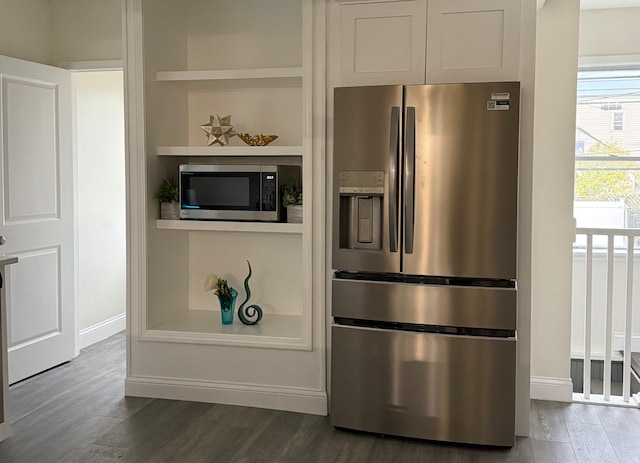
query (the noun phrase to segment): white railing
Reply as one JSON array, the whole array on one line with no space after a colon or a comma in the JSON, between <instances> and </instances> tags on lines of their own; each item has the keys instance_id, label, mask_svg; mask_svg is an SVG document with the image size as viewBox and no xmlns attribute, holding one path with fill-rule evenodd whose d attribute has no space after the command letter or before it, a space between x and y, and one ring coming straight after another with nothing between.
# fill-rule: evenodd
<instances>
[{"instance_id":1,"label":"white railing","mask_svg":"<svg viewBox=\"0 0 640 463\"><path fill-rule=\"evenodd\" d=\"M602 402L621 405L638 406L640 401L637 391L631 391L631 381L632 375L638 380L637 374L633 372L631 361L633 331L634 283L634 262L640 254L640 249L634 249L634 243L640 235L640 229L619 229L577 228L576 233L576 243L584 244L586 256L585 260L584 301L584 352L583 393L574 393L574 401ZM619 299L624 294L624 304L617 304L623 312L622 323L623 336L622 347L622 396L612 396L611 390L612 378L612 354L617 353L613 346L614 328L614 293L617 289ZM595 314L598 321L604 321L604 343L601 354L604 359L603 386L602 394L591 394L591 361L593 357L593 322ZM606 255L606 278L599 278L594 281L594 235L603 246L606 238L606 247L598 246L596 250L599 260ZM621 268L618 264L618 272L623 268L625 275L614 284L614 259L619 260L624 257L626 265ZM599 297L599 303L594 306L594 289L604 294L605 298ZM579 279L581 275L574 275L574 284ZM599 271L599 277L605 276Z\"/></svg>"}]
</instances>

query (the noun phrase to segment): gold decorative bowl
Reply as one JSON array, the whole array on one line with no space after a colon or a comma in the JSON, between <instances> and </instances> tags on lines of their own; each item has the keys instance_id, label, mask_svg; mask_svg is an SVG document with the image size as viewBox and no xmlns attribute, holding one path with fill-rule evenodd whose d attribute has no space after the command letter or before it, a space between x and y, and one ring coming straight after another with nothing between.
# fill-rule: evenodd
<instances>
[{"instance_id":1,"label":"gold decorative bowl","mask_svg":"<svg viewBox=\"0 0 640 463\"><path fill-rule=\"evenodd\" d=\"M265 135L261 134L255 135L251 135L247 133L239 133L238 136L242 141L251 146L265 146L273 141L279 137L276 135Z\"/></svg>"}]
</instances>

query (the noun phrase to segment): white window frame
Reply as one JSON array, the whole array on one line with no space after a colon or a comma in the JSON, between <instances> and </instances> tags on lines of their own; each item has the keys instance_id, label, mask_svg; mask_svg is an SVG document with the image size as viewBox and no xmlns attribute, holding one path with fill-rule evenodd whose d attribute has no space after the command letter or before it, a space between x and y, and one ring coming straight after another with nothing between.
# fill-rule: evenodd
<instances>
[{"instance_id":1,"label":"white window frame","mask_svg":"<svg viewBox=\"0 0 640 463\"><path fill-rule=\"evenodd\" d=\"M625 132L625 110L615 110L611 112L611 131L616 132ZM621 116L620 120L616 120L616 116Z\"/></svg>"},{"instance_id":2,"label":"white window frame","mask_svg":"<svg viewBox=\"0 0 640 463\"><path fill-rule=\"evenodd\" d=\"M589 56L579 57L578 66L578 71L592 71L605 70L619 68L627 68L631 67L636 68L640 68L640 54L632 54L628 55L600 56ZM624 129L624 109L620 110L612 110L611 129L613 131L613 112L623 112L623 131ZM640 160L640 156L632 156L627 159L630 160ZM583 156L576 155L576 160L582 160ZM574 251L575 253L578 247L574 242ZM620 132L619 130L615 130L615 132ZM577 252L581 252L579 248Z\"/></svg>"}]
</instances>

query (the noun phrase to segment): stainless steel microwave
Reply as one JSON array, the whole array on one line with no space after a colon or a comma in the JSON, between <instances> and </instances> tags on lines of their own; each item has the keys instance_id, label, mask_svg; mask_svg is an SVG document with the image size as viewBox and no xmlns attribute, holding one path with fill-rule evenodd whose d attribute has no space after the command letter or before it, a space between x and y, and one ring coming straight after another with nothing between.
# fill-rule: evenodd
<instances>
[{"instance_id":1,"label":"stainless steel microwave","mask_svg":"<svg viewBox=\"0 0 640 463\"><path fill-rule=\"evenodd\" d=\"M215 165L181 165L179 179L180 201L180 219L247 221L270 221L275 222L283 220L284 216L280 193L282 182L288 178L299 179L299 166L258 165Z\"/></svg>"}]
</instances>

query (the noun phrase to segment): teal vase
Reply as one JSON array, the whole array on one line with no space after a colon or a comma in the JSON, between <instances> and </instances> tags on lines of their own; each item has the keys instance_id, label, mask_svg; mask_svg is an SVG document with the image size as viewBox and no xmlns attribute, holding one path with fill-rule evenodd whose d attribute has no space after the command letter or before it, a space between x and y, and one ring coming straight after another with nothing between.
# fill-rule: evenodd
<instances>
[{"instance_id":1,"label":"teal vase","mask_svg":"<svg viewBox=\"0 0 640 463\"><path fill-rule=\"evenodd\" d=\"M231 297L223 295L217 295L219 302L221 311L222 323L224 325L228 325L233 323L235 304L238 293L235 289L231 289Z\"/></svg>"}]
</instances>

